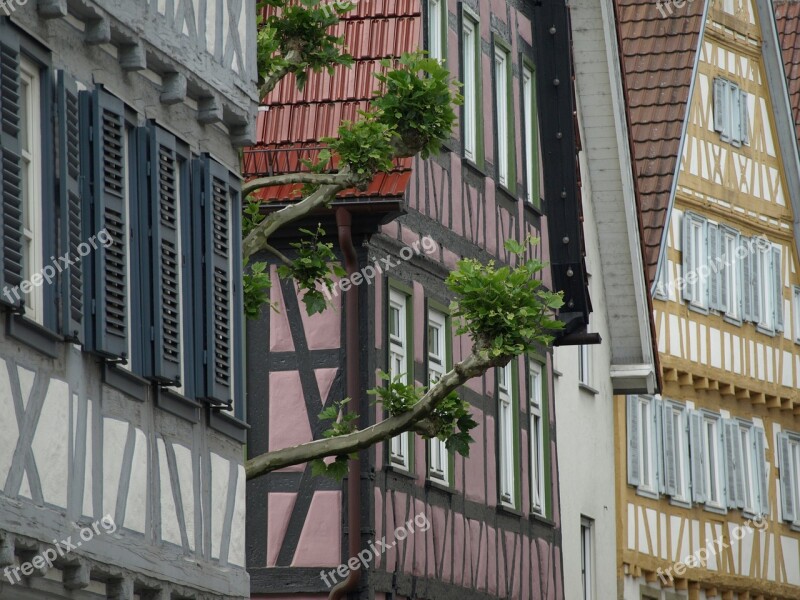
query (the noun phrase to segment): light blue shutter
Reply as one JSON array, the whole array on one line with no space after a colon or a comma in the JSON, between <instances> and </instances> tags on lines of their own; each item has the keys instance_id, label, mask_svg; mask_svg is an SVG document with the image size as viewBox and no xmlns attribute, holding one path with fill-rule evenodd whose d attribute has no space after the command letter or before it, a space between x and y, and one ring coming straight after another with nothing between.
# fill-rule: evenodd
<instances>
[{"instance_id":1,"label":"light blue shutter","mask_svg":"<svg viewBox=\"0 0 800 600\"><path fill-rule=\"evenodd\" d=\"M78 248L84 238L82 231L83 210L82 189L82 152L80 130L80 113L79 96L75 80L64 71L58 71L57 86L57 147L58 187L60 218L60 251L62 256L68 253L72 256L79 256ZM73 264L67 272L61 274L61 330L64 337L80 345L84 341L84 281L82 264Z\"/></svg>"},{"instance_id":2,"label":"light blue shutter","mask_svg":"<svg viewBox=\"0 0 800 600\"><path fill-rule=\"evenodd\" d=\"M653 460L656 470L657 489L659 493L665 493L665 482L663 462L660 458L663 454L664 443L663 442L663 402L659 399L654 399L651 401L653 425L653 430L655 433L655 439L653 439L653 446L650 451L656 458Z\"/></svg>"},{"instance_id":3,"label":"light blue shutter","mask_svg":"<svg viewBox=\"0 0 800 600\"><path fill-rule=\"evenodd\" d=\"M742 130L741 137L743 144L750 144L750 137L749 132L750 126L749 117L748 96L747 92L743 90L739 90L740 97L741 119L741 126Z\"/></svg>"},{"instance_id":4,"label":"light blue shutter","mask_svg":"<svg viewBox=\"0 0 800 600\"><path fill-rule=\"evenodd\" d=\"M796 508L793 495L794 479L797 475L792 470L792 462L790 454L790 449L789 438L787 434L781 433L778 438L781 491L781 497L782 517L784 521L792 522L796 520Z\"/></svg>"},{"instance_id":5,"label":"light blue shutter","mask_svg":"<svg viewBox=\"0 0 800 600\"><path fill-rule=\"evenodd\" d=\"M762 321L762 309L761 294L764 287L768 288L771 286L765 278L768 274L763 273L762 255L757 245L754 241L750 264L751 270L751 281L750 288L752 296L751 314L753 322L757 324Z\"/></svg>"},{"instance_id":6,"label":"light blue shutter","mask_svg":"<svg viewBox=\"0 0 800 600\"><path fill-rule=\"evenodd\" d=\"M692 234L692 224L693 220L690 213L684 213L683 222L682 264L683 264L682 276L686 281L687 275L694 269L696 250L694 243L694 237ZM683 288L683 299L688 302L695 300L695 296L697 285L686 282Z\"/></svg>"},{"instance_id":7,"label":"light blue shutter","mask_svg":"<svg viewBox=\"0 0 800 600\"><path fill-rule=\"evenodd\" d=\"M741 100L741 92L737 85L729 82L728 84L730 107L730 122L731 120L730 132L731 142L736 146L740 146L742 141Z\"/></svg>"},{"instance_id":8,"label":"light blue shutter","mask_svg":"<svg viewBox=\"0 0 800 600\"><path fill-rule=\"evenodd\" d=\"M705 471L703 448L703 419L701 414L693 411L689 413L690 431L690 452L691 456L692 496L694 502L702 503L706 502Z\"/></svg>"},{"instance_id":9,"label":"light blue shutter","mask_svg":"<svg viewBox=\"0 0 800 600\"><path fill-rule=\"evenodd\" d=\"M752 431L755 457L755 475L757 478L757 487L759 498L760 513L763 515L769 514L768 479L767 464L765 458L765 433L763 429L755 426Z\"/></svg>"},{"instance_id":10,"label":"light blue shutter","mask_svg":"<svg viewBox=\"0 0 800 600\"><path fill-rule=\"evenodd\" d=\"M720 78L715 78L713 91L714 109L714 127L715 131L720 132L724 140L727 136L727 126L729 119L725 109L726 103L725 99L727 90L727 82Z\"/></svg>"},{"instance_id":11,"label":"light blue shutter","mask_svg":"<svg viewBox=\"0 0 800 600\"><path fill-rule=\"evenodd\" d=\"M733 508L742 508L744 505L744 492L742 484L741 466L739 463L739 453L740 439L738 434L739 428L737 421L724 419L720 421L721 428L723 432L723 436L725 453L725 466L726 480L727 502L728 507Z\"/></svg>"},{"instance_id":12,"label":"light blue shutter","mask_svg":"<svg viewBox=\"0 0 800 600\"><path fill-rule=\"evenodd\" d=\"M664 493L671 496L677 496L677 467L676 463L677 455L675 448L676 433L674 428L673 413L673 409L669 402L664 402L662 422L663 429L664 465Z\"/></svg>"},{"instance_id":13,"label":"light blue shutter","mask_svg":"<svg viewBox=\"0 0 800 600\"><path fill-rule=\"evenodd\" d=\"M707 253L708 257L709 297L709 308L717 310L722 310L722 304L721 295L722 279L720 269L721 262L719 259L722 253L720 251L720 244L722 236L718 225L709 223L708 228L708 248Z\"/></svg>"},{"instance_id":14,"label":"light blue shutter","mask_svg":"<svg viewBox=\"0 0 800 600\"><path fill-rule=\"evenodd\" d=\"M130 230L125 199L125 181L128 169L125 163L125 134L124 107L122 101L99 88L94 92L92 131L93 138L92 154L94 219L98 231L106 231L111 241L110 246L99 245L94 257L95 325L95 337L94 350L106 357L116 359L127 358L129 327L127 312L128 302L128 263L131 259L131 248L126 242L126 231Z\"/></svg>"},{"instance_id":15,"label":"light blue shutter","mask_svg":"<svg viewBox=\"0 0 800 600\"><path fill-rule=\"evenodd\" d=\"M628 484L638 487L641 483L640 464L639 430L640 424L639 401L638 396L628 396L627 401L627 427L628 449L627 453L628 469Z\"/></svg>"},{"instance_id":16,"label":"light blue shutter","mask_svg":"<svg viewBox=\"0 0 800 600\"><path fill-rule=\"evenodd\" d=\"M20 131L21 108L20 103L21 84L20 79L20 50L18 35L6 21L0 21L0 238L0 289L10 292L0 294L0 301L17 309L21 307L21 293L18 288L22 281L23 270L22 257L22 167ZM16 288L20 298L12 292Z\"/></svg>"},{"instance_id":17,"label":"light blue shutter","mask_svg":"<svg viewBox=\"0 0 800 600\"><path fill-rule=\"evenodd\" d=\"M772 281L774 293L774 327L776 331L783 331L784 327L783 308L784 303L783 292L782 274L781 249L773 246L771 250L772 252Z\"/></svg>"},{"instance_id":18,"label":"light blue shutter","mask_svg":"<svg viewBox=\"0 0 800 600\"><path fill-rule=\"evenodd\" d=\"M753 257L750 248L750 238L742 236L740 239L740 249L745 251L739 253L743 256L740 260L741 266L741 275L742 317L743 321L753 321L753 312L752 299L753 295L752 274L752 267Z\"/></svg>"}]
</instances>

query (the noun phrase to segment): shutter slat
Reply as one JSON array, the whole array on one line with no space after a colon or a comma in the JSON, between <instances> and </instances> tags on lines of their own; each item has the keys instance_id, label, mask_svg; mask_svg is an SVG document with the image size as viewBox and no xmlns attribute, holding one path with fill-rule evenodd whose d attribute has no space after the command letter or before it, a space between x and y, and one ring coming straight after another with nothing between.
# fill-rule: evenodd
<instances>
[{"instance_id":1,"label":"shutter slat","mask_svg":"<svg viewBox=\"0 0 800 600\"><path fill-rule=\"evenodd\" d=\"M18 36L5 21L0 26L0 234L2 238L0 246L0 286L4 293L0 294L0 302L18 309L21 305L21 292L17 288L21 284L23 271L22 258L22 167L20 131L21 111L20 51Z\"/></svg>"},{"instance_id":2,"label":"shutter slat","mask_svg":"<svg viewBox=\"0 0 800 600\"><path fill-rule=\"evenodd\" d=\"M179 180L179 165L175 139L173 135L154 125L150 129L150 196L153 240L153 296L152 301L153 311L154 345L152 377L163 384L180 384L182 376L182 292L180 267L184 253L181 243Z\"/></svg>"},{"instance_id":3,"label":"shutter slat","mask_svg":"<svg viewBox=\"0 0 800 600\"><path fill-rule=\"evenodd\" d=\"M80 115L79 96L76 81L64 71L59 71L57 82L57 158L59 178L58 184L60 219L60 251L62 255L78 256L83 237L82 228L81 168ZM82 262L71 266L61 277L61 331L64 336L74 342L83 344L84 338L84 278Z\"/></svg>"},{"instance_id":4,"label":"shutter slat","mask_svg":"<svg viewBox=\"0 0 800 600\"><path fill-rule=\"evenodd\" d=\"M782 432L779 437L780 482L781 486L781 497L782 517L784 521L792 522L796 520L796 508L793 493L793 479L798 475L792 472L792 462L790 454L789 436Z\"/></svg>"},{"instance_id":5,"label":"shutter slat","mask_svg":"<svg viewBox=\"0 0 800 600\"><path fill-rule=\"evenodd\" d=\"M93 95L92 117L95 134L93 141L92 156L95 224L99 231L106 230L110 242L108 246L99 246L95 258L94 285L97 308L94 350L107 358L118 359L127 358L129 329L128 316L128 264L131 248L127 233L128 223L124 184L128 169L124 159L125 120L123 102L98 88Z\"/></svg>"}]
</instances>

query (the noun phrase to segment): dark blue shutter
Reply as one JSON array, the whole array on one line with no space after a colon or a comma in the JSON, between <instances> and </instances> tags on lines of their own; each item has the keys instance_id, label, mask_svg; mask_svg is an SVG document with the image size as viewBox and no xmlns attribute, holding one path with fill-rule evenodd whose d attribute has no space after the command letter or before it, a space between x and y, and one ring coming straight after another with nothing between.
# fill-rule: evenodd
<instances>
[{"instance_id":1,"label":"dark blue shutter","mask_svg":"<svg viewBox=\"0 0 800 600\"><path fill-rule=\"evenodd\" d=\"M59 71L57 85L57 154L58 178L58 197L60 216L59 249L60 255L79 256L78 248L83 239L82 226L81 170L82 166L81 156L80 115L79 96L75 80L63 71ZM78 262L63 272L61 279L61 331L66 338L78 343L83 343L84 339L84 280L82 264Z\"/></svg>"},{"instance_id":2,"label":"dark blue shutter","mask_svg":"<svg viewBox=\"0 0 800 600\"><path fill-rule=\"evenodd\" d=\"M216 403L227 404L232 403L233 359L232 278L230 255L232 251L232 197L227 169L207 156L204 161L202 194L203 212L204 293L205 303L205 349L206 397Z\"/></svg>"},{"instance_id":3,"label":"dark blue shutter","mask_svg":"<svg viewBox=\"0 0 800 600\"><path fill-rule=\"evenodd\" d=\"M234 416L243 421L245 420L245 407L244 396L245 392L244 375L244 337L243 276L242 243L241 225L242 205L240 183L237 181L231 185L232 247L233 252L232 263L233 311L231 318L233 323L234 341L231 355L234 383L233 398L235 411Z\"/></svg>"},{"instance_id":4,"label":"dark blue shutter","mask_svg":"<svg viewBox=\"0 0 800 600\"><path fill-rule=\"evenodd\" d=\"M182 349L181 330L181 288L179 279L181 262L184 254L181 244L180 197L179 165L174 136L153 124L150 129L150 161L149 170L151 229L153 237L152 283L153 287L153 324L154 331L153 378L164 384L181 384L181 355Z\"/></svg>"},{"instance_id":5,"label":"dark blue shutter","mask_svg":"<svg viewBox=\"0 0 800 600\"><path fill-rule=\"evenodd\" d=\"M20 127L21 110L20 101L21 86L20 77L20 55L19 38L9 27L0 24L0 87L0 231L2 238L0 249L0 302L17 308L21 308L21 293L18 288L22 280L23 271L22 258L22 169Z\"/></svg>"},{"instance_id":6,"label":"dark blue shutter","mask_svg":"<svg viewBox=\"0 0 800 600\"><path fill-rule=\"evenodd\" d=\"M94 222L98 232L105 230L111 241L108 247L99 244L96 255L94 277L95 351L104 356L115 359L128 358L128 334L129 324L127 318L129 245L126 240L127 218L125 191L126 165L124 107L122 101L99 89L94 94L92 129L92 150Z\"/></svg>"}]
</instances>

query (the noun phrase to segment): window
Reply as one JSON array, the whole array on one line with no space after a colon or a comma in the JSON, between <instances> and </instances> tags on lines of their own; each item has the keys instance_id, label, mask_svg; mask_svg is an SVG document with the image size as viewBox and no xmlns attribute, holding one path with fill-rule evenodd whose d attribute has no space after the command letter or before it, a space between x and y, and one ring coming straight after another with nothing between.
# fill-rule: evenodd
<instances>
[{"instance_id":1,"label":"window","mask_svg":"<svg viewBox=\"0 0 800 600\"><path fill-rule=\"evenodd\" d=\"M720 430L721 422L718 415L702 412L691 412L690 417L690 446L692 469L692 492L694 501L715 508L724 509L724 484L721 478L724 472L722 458L722 435Z\"/></svg>"},{"instance_id":2,"label":"window","mask_svg":"<svg viewBox=\"0 0 800 600\"><path fill-rule=\"evenodd\" d=\"M463 87L462 91L464 98L462 132L463 130L464 157L478 164L483 158L478 155L479 151L478 147L481 116L479 109L480 103L480 35L478 23L464 12L463 14L462 49L463 56L462 67L462 79Z\"/></svg>"},{"instance_id":3,"label":"window","mask_svg":"<svg viewBox=\"0 0 800 600\"><path fill-rule=\"evenodd\" d=\"M780 246L759 242L754 258L757 262L756 276L757 286L753 293L759 298L754 304L758 306L760 310L758 317L753 319L759 327L770 333L783 330L783 289L781 273L781 250Z\"/></svg>"},{"instance_id":4,"label":"window","mask_svg":"<svg viewBox=\"0 0 800 600\"><path fill-rule=\"evenodd\" d=\"M800 527L800 435L784 432L778 435L778 452L780 483L781 505L781 514L782 520L792 523L795 527Z\"/></svg>"},{"instance_id":5,"label":"window","mask_svg":"<svg viewBox=\"0 0 800 600\"><path fill-rule=\"evenodd\" d=\"M389 352L390 374L393 380L398 377L403 383L408 384L412 379L412 375L409 370L408 309L408 296L392 288L390 292L388 327L389 337ZM391 439L390 446L390 461L392 465L405 469L410 469L409 450L409 442L410 434L406 432Z\"/></svg>"},{"instance_id":6,"label":"window","mask_svg":"<svg viewBox=\"0 0 800 600\"><path fill-rule=\"evenodd\" d=\"M530 435L531 493L531 512L545 515L545 426L543 410L543 388L542 367L538 362L530 361L529 366Z\"/></svg>"},{"instance_id":7,"label":"window","mask_svg":"<svg viewBox=\"0 0 800 600\"><path fill-rule=\"evenodd\" d=\"M523 68L523 93L525 130L524 134L526 169L526 200L536 207L540 207L538 172L538 151L537 120L534 71L526 64Z\"/></svg>"},{"instance_id":8,"label":"window","mask_svg":"<svg viewBox=\"0 0 800 600\"><path fill-rule=\"evenodd\" d=\"M594 596L593 571L593 521L582 516L581 521L581 570L582 600L593 600Z\"/></svg>"},{"instance_id":9,"label":"window","mask_svg":"<svg viewBox=\"0 0 800 600\"><path fill-rule=\"evenodd\" d=\"M579 383L585 386L591 386L591 345L583 345L579 346L578 359Z\"/></svg>"},{"instance_id":10,"label":"window","mask_svg":"<svg viewBox=\"0 0 800 600\"><path fill-rule=\"evenodd\" d=\"M740 245L739 232L724 226L721 229L721 297L722 309L729 318L737 321L741 319L740 299L741 289L741 272L736 252Z\"/></svg>"},{"instance_id":11,"label":"window","mask_svg":"<svg viewBox=\"0 0 800 600\"><path fill-rule=\"evenodd\" d=\"M645 495L657 495L659 490L658 451L658 442L656 425L657 421L657 409L658 403L654 398L647 396L628 396L627 426L628 446L628 482Z\"/></svg>"},{"instance_id":12,"label":"window","mask_svg":"<svg viewBox=\"0 0 800 600\"><path fill-rule=\"evenodd\" d=\"M446 62L446 46L447 4L446 0L428 0L428 45L429 56L442 62Z\"/></svg>"},{"instance_id":13,"label":"window","mask_svg":"<svg viewBox=\"0 0 800 600\"><path fill-rule=\"evenodd\" d=\"M708 247L706 239L706 231L707 223L705 219L696 214L687 212L683 217L683 246L682 250L683 266L683 298L695 307L704 310L708 308L708 277L706 272L708 260Z\"/></svg>"},{"instance_id":14,"label":"window","mask_svg":"<svg viewBox=\"0 0 800 600\"><path fill-rule=\"evenodd\" d=\"M447 319L444 313L430 309L428 317L428 368L429 384L433 385L441 379L449 367L449 361L447 341ZM446 447L446 443L438 438L429 439L429 451L430 457L429 478L449 485L449 452Z\"/></svg>"},{"instance_id":15,"label":"window","mask_svg":"<svg viewBox=\"0 0 800 600\"><path fill-rule=\"evenodd\" d=\"M19 135L21 152L22 232L21 246L22 282L30 282L35 274L40 274L43 268L42 243L43 239L42 216L42 208L41 103L41 85L38 66L22 55L20 62L20 130ZM20 287L23 294L25 315L39 324L44 325L44 286L27 284Z\"/></svg>"},{"instance_id":16,"label":"window","mask_svg":"<svg viewBox=\"0 0 800 600\"><path fill-rule=\"evenodd\" d=\"M498 399L498 423L499 465L500 500L501 504L512 507L516 507L515 478L515 430L514 425L515 421L512 382L512 365L510 364L496 370L497 375Z\"/></svg>"},{"instance_id":17,"label":"window","mask_svg":"<svg viewBox=\"0 0 800 600\"><path fill-rule=\"evenodd\" d=\"M511 63L508 51L496 45L494 59L495 81L496 129L496 156L497 180L500 185L512 190L514 186L513 155L514 142L513 111L513 100L510 91L510 83L512 78Z\"/></svg>"},{"instance_id":18,"label":"window","mask_svg":"<svg viewBox=\"0 0 800 600\"><path fill-rule=\"evenodd\" d=\"M689 451L687 433L686 408L682 405L669 401L665 401L662 423L662 431L664 451L663 459L664 465L664 481L665 493L678 502L689 502L689 474L688 463Z\"/></svg>"},{"instance_id":19,"label":"window","mask_svg":"<svg viewBox=\"0 0 800 600\"><path fill-rule=\"evenodd\" d=\"M703 444L702 449L705 468L705 481L707 493L707 503L718 505L722 504L722 485L720 481L720 471L718 425L719 420L715 417L706 416L703 420Z\"/></svg>"},{"instance_id":20,"label":"window","mask_svg":"<svg viewBox=\"0 0 800 600\"><path fill-rule=\"evenodd\" d=\"M743 144L749 144L748 94L739 88L736 84L722 78L714 78L714 130L720 133L720 139L737 147Z\"/></svg>"}]
</instances>

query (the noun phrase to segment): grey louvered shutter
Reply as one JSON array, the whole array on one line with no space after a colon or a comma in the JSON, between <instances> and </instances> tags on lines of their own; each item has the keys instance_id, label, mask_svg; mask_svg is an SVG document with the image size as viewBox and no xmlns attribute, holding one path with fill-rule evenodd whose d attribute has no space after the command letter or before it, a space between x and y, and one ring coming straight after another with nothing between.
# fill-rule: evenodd
<instances>
[{"instance_id":1,"label":"grey louvered shutter","mask_svg":"<svg viewBox=\"0 0 800 600\"><path fill-rule=\"evenodd\" d=\"M729 94L728 96L730 104L730 134L731 142L736 146L740 146L742 141L741 102L741 91L737 85L729 82Z\"/></svg>"},{"instance_id":2,"label":"grey louvered shutter","mask_svg":"<svg viewBox=\"0 0 800 600\"><path fill-rule=\"evenodd\" d=\"M673 409L669 402L664 402L662 423L663 425L664 469L664 493L671 496L677 496L677 454L675 451L675 446L676 434L674 426Z\"/></svg>"},{"instance_id":3,"label":"grey louvered shutter","mask_svg":"<svg viewBox=\"0 0 800 600\"><path fill-rule=\"evenodd\" d=\"M95 255L94 284L95 343L94 350L103 356L114 359L127 358L129 329L128 316L128 262L130 258L130 247L127 234L129 227L126 200L125 127L123 102L98 88L94 94L92 129L93 206L95 223L98 232L105 231L110 241L108 247L99 245Z\"/></svg>"},{"instance_id":4,"label":"grey louvered shutter","mask_svg":"<svg viewBox=\"0 0 800 600\"><path fill-rule=\"evenodd\" d=\"M232 402L232 388L233 374L232 363L233 353L232 288L231 255L233 246L231 236L233 230L231 216L232 200L229 184L229 173L222 165L207 156L205 160L203 195L203 221L205 268L204 279L206 306L205 322L206 398L223 405Z\"/></svg>"},{"instance_id":5,"label":"grey louvered shutter","mask_svg":"<svg viewBox=\"0 0 800 600\"><path fill-rule=\"evenodd\" d=\"M750 139L749 131L750 129L748 99L748 94L743 90L739 90L740 98L741 120L741 126L742 130L741 137L743 144L750 144Z\"/></svg>"},{"instance_id":6,"label":"grey louvered shutter","mask_svg":"<svg viewBox=\"0 0 800 600\"><path fill-rule=\"evenodd\" d=\"M724 98L726 90L726 81L720 78L715 78L713 86L714 116L714 130L724 134L725 130L726 118L724 107Z\"/></svg>"},{"instance_id":7,"label":"grey louvered shutter","mask_svg":"<svg viewBox=\"0 0 800 600\"><path fill-rule=\"evenodd\" d=\"M752 297L751 312L753 322L757 324L762 321L762 307L761 296L762 290L765 286L771 292L769 283L764 279L767 274L763 273L763 268L761 252L758 248L758 244L753 241L753 250L750 255L751 281L750 288Z\"/></svg>"},{"instance_id":8,"label":"grey louvered shutter","mask_svg":"<svg viewBox=\"0 0 800 600\"><path fill-rule=\"evenodd\" d=\"M768 481L768 477L767 464L765 458L765 433L763 429L755 426L753 429L755 461L755 475L757 479L757 488L759 496L759 502L760 512L763 516L769 514Z\"/></svg>"},{"instance_id":9,"label":"grey louvered shutter","mask_svg":"<svg viewBox=\"0 0 800 600\"><path fill-rule=\"evenodd\" d=\"M179 193L179 168L175 137L157 126L151 126L149 140L149 189L153 258L152 289L153 323L153 378L163 384L180 385L182 374L181 370L182 336L182 300L180 275L184 254L181 244L181 209Z\"/></svg>"},{"instance_id":10,"label":"grey louvered shutter","mask_svg":"<svg viewBox=\"0 0 800 600\"><path fill-rule=\"evenodd\" d=\"M750 248L750 242L751 238L740 237L740 248L744 251L739 253L742 256L740 260L741 270L742 318L745 321L752 321L753 317L752 296L753 298L752 269L753 257Z\"/></svg>"},{"instance_id":11,"label":"grey louvered shutter","mask_svg":"<svg viewBox=\"0 0 800 600\"><path fill-rule=\"evenodd\" d=\"M721 233L718 225L709 223L708 228L708 254L709 300L709 308L717 310L722 310L722 304L721 295L722 279L720 269L721 262L719 258L721 255L720 249Z\"/></svg>"},{"instance_id":12,"label":"grey louvered shutter","mask_svg":"<svg viewBox=\"0 0 800 600\"><path fill-rule=\"evenodd\" d=\"M82 172L79 95L75 80L64 71L59 71L57 79L57 153L59 209L60 213L60 244L59 248L61 255L79 256L78 249L84 238L82 230L83 210L83 201L81 196ZM84 276L82 263L75 263L61 275L61 333L68 339L76 343L84 343Z\"/></svg>"},{"instance_id":13,"label":"grey louvered shutter","mask_svg":"<svg viewBox=\"0 0 800 600\"><path fill-rule=\"evenodd\" d=\"M721 420L720 424L723 434L723 445L725 452L725 464L727 504L731 508L742 508L744 503L743 500L743 489L741 495L739 494L740 486L737 486L737 473L740 469L738 448L739 444L738 425L734 420Z\"/></svg>"},{"instance_id":14,"label":"grey louvered shutter","mask_svg":"<svg viewBox=\"0 0 800 600\"><path fill-rule=\"evenodd\" d=\"M23 244L22 235L22 167L20 129L21 111L20 50L18 37L11 27L0 23L0 88L0 230L2 237L0 249L0 302L18 309L21 307L21 293L18 288L23 278L22 252Z\"/></svg>"},{"instance_id":15,"label":"grey louvered shutter","mask_svg":"<svg viewBox=\"0 0 800 600\"><path fill-rule=\"evenodd\" d=\"M704 503L706 499L705 471L703 445L703 419L702 414L694 412L689 412L690 432L690 444L692 487L692 497L694 502L700 503Z\"/></svg>"},{"instance_id":16,"label":"grey louvered shutter","mask_svg":"<svg viewBox=\"0 0 800 600\"><path fill-rule=\"evenodd\" d=\"M792 462L790 454L789 436L782 432L778 437L781 490L781 499L782 517L784 521L792 522L796 520L796 508L793 494L794 482L794 478L798 475L792 471Z\"/></svg>"},{"instance_id":17,"label":"grey louvered shutter","mask_svg":"<svg viewBox=\"0 0 800 600\"><path fill-rule=\"evenodd\" d=\"M683 264L682 276L685 280L694 267L694 258L697 250L694 243L694 237L692 234L692 216L688 213L684 213L683 220L682 262ZM690 302L696 300L695 295L697 287L696 283L691 285L686 281L683 290L683 300Z\"/></svg>"},{"instance_id":18,"label":"grey louvered shutter","mask_svg":"<svg viewBox=\"0 0 800 600\"><path fill-rule=\"evenodd\" d=\"M784 327L784 320L783 311L784 305L782 275L781 250L779 247L772 247L772 284L774 292L774 299L773 303L774 309L774 327L776 331L783 331Z\"/></svg>"},{"instance_id":19,"label":"grey louvered shutter","mask_svg":"<svg viewBox=\"0 0 800 600\"><path fill-rule=\"evenodd\" d=\"M628 449L627 453L628 467L628 484L638 487L641 483L640 460L641 450L639 440L640 417L639 408L639 400L637 396L628 396L627 401L627 427Z\"/></svg>"}]
</instances>

